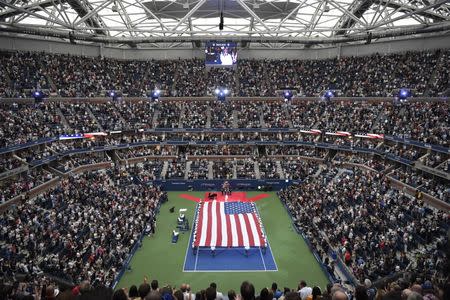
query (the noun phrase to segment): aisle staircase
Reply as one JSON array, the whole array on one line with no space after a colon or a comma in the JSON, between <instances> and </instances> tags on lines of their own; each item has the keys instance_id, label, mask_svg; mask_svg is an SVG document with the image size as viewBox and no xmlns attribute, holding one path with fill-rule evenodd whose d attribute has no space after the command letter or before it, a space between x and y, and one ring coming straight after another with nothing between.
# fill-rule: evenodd
<instances>
[{"instance_id":1,"label":"aisle staircase","mask_svg":"<svg viewBox=\"0 0 450 300\"><path fill-rule=\"evenodd\" d=\"M72 129L64 115L59 107L57 107L56 109L56 113L59 115L62 125L63 123L64 128L71 130Z\"/></svg>"},{"instance_id":2,"label":"aisle staircase","mask_svg":"<svg viewBox=\"0 0 450 300\"><path fill-rule=\"evenodd\" d=\"M232 113L232 124L233 128L238 128L238 112L235 110L233 110Z\"/></svg>"},{"instance_id":3,"label":"aisle staircase","mask_svg":"<svg viewBox=\"0 0 450 300\"><path fill-rule=\"evenodd\" d=\"M186 161L185 170L185 172L184 179L187 180L189 179L189 175L191 168L192 161Z\"/></svg>"},{"instance_id":4,"label":"aisle staircase","mask_svg":"<svg viewBox=\"0 0 450 300\"><path fill-rule=\"evenodd\" d=\"M209 161L208 166L208 179L213 179L214 175L213 174L213 161Z\"/></svg>"},{"instance_id":5,"label":"aisle staircase","mask_svg":"<svg viewBox=\"0 0 450 300\"><path fill-rule=\"evenodd\" d=\"M178 120L178 124L177 128L183 128L183 122L184 116L186 112L186 108L185 108L187 104L183 104L182 106Z\"/></svg>"},{"instance_id":6,"label":"aisle staircase","mask_svg":"<svg viewBox=\"0 0 450 300\"><path fill-rule=\"evenodd\" d=\"M164 161L160 176L161 176L162 179L165 179L168 171L169 166L169 162L168 161Z\"/></svg>"},{"instance_id":7,"label":"aisle staircase","mask_svg":"<svg viewBox=\"0 0 450 300\"><path fill-rule=\"evenodd\" d=\"M101 132L104 132L105 131L103 127L102 127L100 123L90 108L87 104L85 108L88 113L94 121Z\"/></svg>"},{"instance_id":8,"label":"aisle staircase","mask_svg":"<svg viewBox=\"0 0 450 300\"><path fill-rule=\"evenodd\" d=\"M211 117L212 110L210 105L208 105L206 112L206 114L207 118L205 127L207 128L211 128L211 123L212 115Z\"/></svg>"},{"instance_id":9,"label":"aisle staircase","mask_svg":"<svg viewBox=\"0 0 450 300\"><path fill-rule=\"evenodd\" d=\"M286 120L288 120L289 128L294 128L293 123L291 119L291 116L289 112L288 107L287 105L283 105L282 108L283 111L285 116Z\"/></svg>"},{"instance_id":10,"label":"aisle staircase","mask_svg":"<svg viewBox=\"0 0 450 300\"><path fill-rule=\"evenodd\" d=\"M261 129L262 128L267 128L267 125L265 124L263 112L263 107L265 106L259 106L258 108L259 120Z\"/></svg>"},{"instance_id":11,"label":"aisle staircase","mask_svg":"<svg viewBox=\"0 0 450 300\"><path fill-rule=\"evenodd\" d=\"M152 119L152 128L156 128L158 123L158 120L160 112L158 109L155 109Z\"/></svg>"},{"instance_id":12,"label":"aisle staircase","mask_svg":"<svg viewBox=\"0 0 450 300\"><path fill-rule=\"evenodd\" d=\"M277 161L275 161L277 173L279 174L281 179L285 179L285 175L283 171L283 169L281 165L281 163L278 159Z\"/></svg>"},{"instance_id":13,"label":"aisle staircase","mask_svg":"<svg viewBox=\"0 0 450 300\"><path fill-rule=\"evenodd\" d=\"M442 58L443 54L444 56L444 51L440 51L439 54L439 56L436 61L438 61L437 62L428 80L423 96L429 96L429 91L432 84L435 80L439 70L441 69L441 63L445 64L446 66L448 63L448 61L441 62Z\"/></svg>"},{"instance_id":14,"label":"aisle staircase","mask_svg":"<svg viewBox=\"0 0 450 300\"><path fill-rule=\"evenodd\" d=\"M260 168L259 170L259 165L258 161L255 160L254 163L254 169L255 175L255 179L261 179Z\"/></svg>"}]
</instances>

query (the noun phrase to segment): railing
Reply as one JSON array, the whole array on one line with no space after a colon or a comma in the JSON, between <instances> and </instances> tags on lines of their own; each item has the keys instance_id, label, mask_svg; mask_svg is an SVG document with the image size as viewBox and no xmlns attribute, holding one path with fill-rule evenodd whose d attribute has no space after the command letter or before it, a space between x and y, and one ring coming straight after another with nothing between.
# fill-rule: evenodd
<instances>
[{"instance_id":1,"label":"railing","mask_svg":"<svg viewBox=\"0 0 450 300\"><path fill-rule=\"evenodd\" d=\"M446 212L450 212L450 204L431 195L426 193L427 192L422 192L423 201L438 209L442 210ZM385 177L391 182L392 186L393 186L400 190L404 190L406 192L410 195L415 196L416 191L421 189L414 187L413 187L393 177L389 175Z\"/></svg>"}]
</instances>

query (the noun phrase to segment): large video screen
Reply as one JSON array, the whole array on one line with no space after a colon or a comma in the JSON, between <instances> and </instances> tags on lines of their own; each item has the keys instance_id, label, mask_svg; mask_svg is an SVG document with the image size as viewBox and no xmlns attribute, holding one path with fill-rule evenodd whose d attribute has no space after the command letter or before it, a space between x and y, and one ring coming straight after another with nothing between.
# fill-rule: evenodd
<instances>
[{"instance_id":1,"label":"large video screen","mask_svg":"<svg viewBox=\"0 0 450 300\"><path fill-rule=\"evenodd\" d=\"M232 66L237 64L237 42L207 42L205 52L206 56L205 61L206 65L213 65Z\"/></svg>"}]
</instances>

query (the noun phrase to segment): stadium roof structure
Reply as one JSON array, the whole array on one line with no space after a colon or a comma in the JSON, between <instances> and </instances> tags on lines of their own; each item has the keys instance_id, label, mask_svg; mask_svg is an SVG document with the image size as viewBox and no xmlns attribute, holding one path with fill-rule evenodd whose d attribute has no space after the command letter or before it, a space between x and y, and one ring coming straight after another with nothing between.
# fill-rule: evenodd
<instances>
[{"instance_id":1,"label":"stadium roof structure","mask_svg":"<svg viewBox=\"0 0 450 300\"><path fill-rule=\"evenodd\" d=\"M163 48L186 47L199 47L202 41L213 40L239 41L245 47L249 44L272 48L320 46L339 43L366 42L377 39L405 36L420 36L438 33L447 35L450 31L450 2L446 0L0 0L0 34L32 35L74 42L115 44L122 47ZM223 30L218 29L223 14Z\"/></svg>"}]
</instances>

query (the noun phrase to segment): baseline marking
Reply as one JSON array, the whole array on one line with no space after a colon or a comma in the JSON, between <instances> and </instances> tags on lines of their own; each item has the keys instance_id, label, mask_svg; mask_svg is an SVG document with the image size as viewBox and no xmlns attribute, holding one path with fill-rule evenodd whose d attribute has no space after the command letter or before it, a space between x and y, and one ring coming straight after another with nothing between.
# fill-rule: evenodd
<instances>
[{"instance_id":1,"label":"baseline marking","mask_svg":"<svg viewBox=\"0 0 450 300\"><path fill-rule=\"evenodd\" d=\"M192 238L194 230L195 222L197 215L197 213L198 203L195 208L194 220L193 221L192 226L193 224L190 236L188 243L188 245L186 249L185 257L182 270L185 272L185 268L188 254L190 246L191 245L193 241Z\"/></svg>"},{"instance_id":2,"label":"baseline marking","mask_svg":"<svg viewBox=\"0 0 450 300\"><path fill-rule=\"evenodd\" d=\"M275 270L272 271L278 271L277 263L276 262L274 253L270 245L269 241L268 236L265 230L265 226L262 226L261 230L262 229L265 235L267 243L268 248L270 249L271 255L273 259L273 261L275 265ZM262 219L257 206L255 202L255 207L258 213L258 215L261 219L261 223L262 223ZM268 270L271 271L273 270Z\"/></svg>"},{"instance_id":3,"label":"baseline marking","mask_svg":"<svg viewBox=\"0 0 450 300\"><path fill-rule=\"evenodd\" d=\"M197 266L199 254L199 253L198 249L197 251L194 267L194 271L193 269L194 273L197 269Z\"/></svg>"},{"instance_id":4,"label":"baseline marking","mask_svg":"<svg viewBox=\"0 0 450 300\"><path fill-rule=\"evenodd\" d=\"M264 271L268 271L267 270L264 258L261 251L261 249L259 246L259 251L262 261L264 267ZM272 255L273 257L273 254Z\"/></svg>"}]
</instances>

